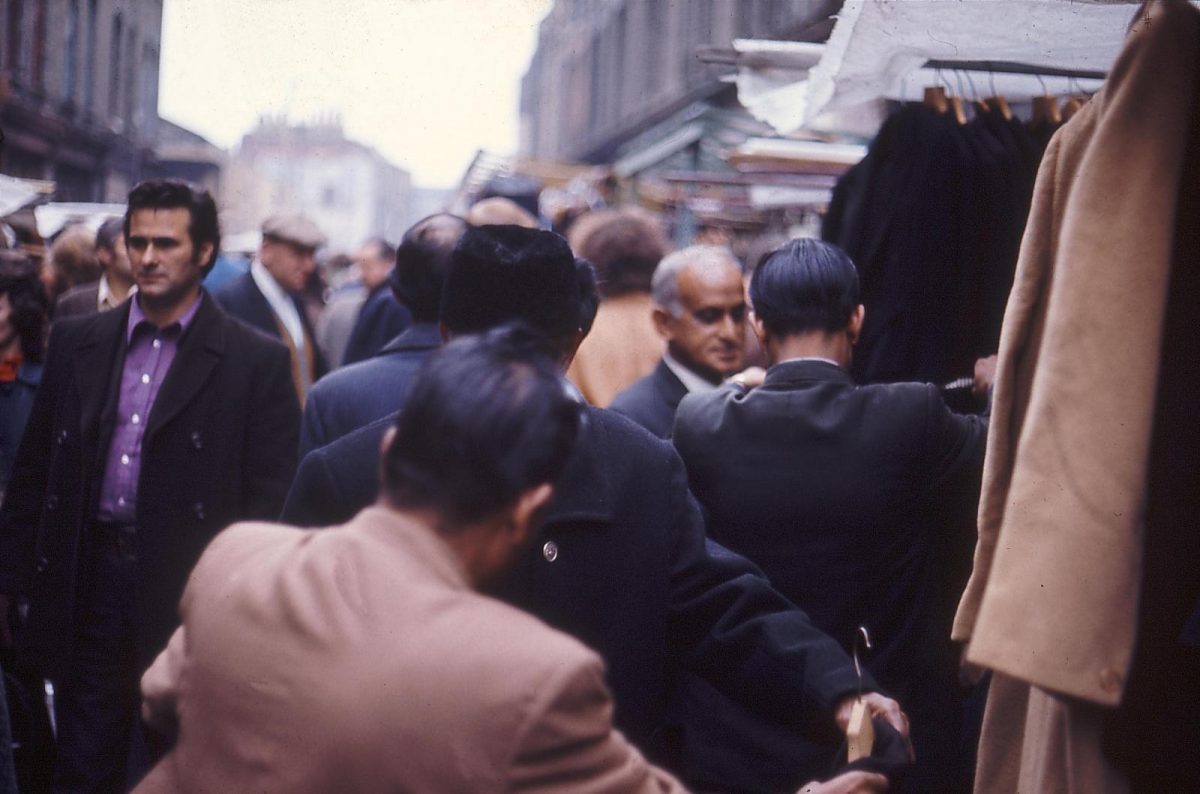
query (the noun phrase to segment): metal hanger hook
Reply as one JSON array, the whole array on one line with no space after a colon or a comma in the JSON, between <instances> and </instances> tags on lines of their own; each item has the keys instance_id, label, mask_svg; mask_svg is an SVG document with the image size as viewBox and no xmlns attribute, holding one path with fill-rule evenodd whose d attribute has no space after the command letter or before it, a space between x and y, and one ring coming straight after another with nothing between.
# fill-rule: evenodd
<instances>
[{"instance_id":1,"label":"metal hanger hook","mask_svg":"<svg viewBox=\"0 0 1200 794\"><path fill-rule=\"evenodd\" d=\"M860 657L860 647L865 651L872 650L872 645L867 627L864 625L860 625L855 635L852 651L852 656L858 684L858 698L861 699L863 690L863 675Z\"/></svg>"}]
</instances>

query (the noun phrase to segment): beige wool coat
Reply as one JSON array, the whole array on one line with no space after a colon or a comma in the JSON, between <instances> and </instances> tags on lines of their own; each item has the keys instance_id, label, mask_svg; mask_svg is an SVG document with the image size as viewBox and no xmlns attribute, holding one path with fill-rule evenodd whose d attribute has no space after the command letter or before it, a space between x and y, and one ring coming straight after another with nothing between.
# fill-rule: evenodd
<instances>
[{"instance_id":1,"label":"beige wool coat","mask_svg":"<svg viewBox=\"0 0 1200 794\"><path fill-rule=\"evenodd\" d=\"M1043 159L1001 336L991 427L987 448L974 570L955 619L954 638L967 642L967 660L996 671L981 743L977 791L1121 791L1099 752L1103 710L1120 702L1135 643L1147 465L1182 165L1187 147L1198 145L1189 126L1197 96L1200 13L1180 0L1159 0L1130 10L1133 21L1126 43L1103 89L1052 139Z\"/></svg>"},{"instance_id":2,"label":"beige wool coat","mask_svg":"<svg viewBox=\"0 0 1200 794\"><path fill-rule=\"evenodd\" d=\"M682 792L672 777L653 767L612 726L612 707L599 657L572 638L515 609L470 590L457 558L433 532L381 507L371 507L344 526L311 532L273 524L236 524L211 543L192 574L181 605L182 626L143 679L144 714L153 725L179 724L178 744L137 789L141 792Z\"/></svg>"}]
</instances>

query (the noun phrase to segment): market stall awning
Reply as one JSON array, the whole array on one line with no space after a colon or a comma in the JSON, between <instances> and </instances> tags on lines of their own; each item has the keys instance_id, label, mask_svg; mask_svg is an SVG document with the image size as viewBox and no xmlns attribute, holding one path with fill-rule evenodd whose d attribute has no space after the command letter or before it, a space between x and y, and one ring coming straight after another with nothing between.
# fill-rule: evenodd
<instances>
[{"instance_id":1,"label":"market stall awning","mask_svg":"<svg viewBox=\"0 0 1200 794\"><path fill-rule=\"evenodd\" d=\"M755 116L785 134L801 128L832 126L821 122L822 114L845 112L883 98L918 100L925 86L941 84L961 94L979 98L992 94L1027 97L1041 94L1095 91L1122 46L1126 30L1138 8L1137 4L1085 2L1075 0L846 0L828 41L818 53L810 43L736 40L739 100Z\"/></svg>"}]
</instances>

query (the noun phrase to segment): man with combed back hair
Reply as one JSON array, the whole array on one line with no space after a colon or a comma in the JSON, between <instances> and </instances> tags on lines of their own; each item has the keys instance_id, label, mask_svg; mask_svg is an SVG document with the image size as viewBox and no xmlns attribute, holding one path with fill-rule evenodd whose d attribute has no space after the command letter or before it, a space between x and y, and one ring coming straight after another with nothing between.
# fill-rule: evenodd
<instances>
[{"instance_id":1,"label":"man with combed back hair","mask_svg":"<svg viewBox=\"0 0 1200 794\"><path fill-rule=\"evenodd\" d=\"M529 544L537 517L548 502L578 436L582 407L568 394L540 336L512 326L456 340L432 355L414 382L407 403L383 441L380 497L347 524L315 532L275 524L249 523L232 526L209 546L192 574L181 604L183 625L143 680L145 717L165 731L178 729L179 742L139 788L138 792L261 791L291 792L466 791L681 793L672 776L655 768L614 728L602 660L582 644L516 609L476 592L493 589Z\"/></svg>"}]
</instances>

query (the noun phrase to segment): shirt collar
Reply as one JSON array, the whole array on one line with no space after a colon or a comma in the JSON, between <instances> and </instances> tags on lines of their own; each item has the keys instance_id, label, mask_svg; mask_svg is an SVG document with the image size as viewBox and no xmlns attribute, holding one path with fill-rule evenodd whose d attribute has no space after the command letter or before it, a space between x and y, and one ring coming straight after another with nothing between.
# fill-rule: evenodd
<instances>
[{"instance_id":1,"label":"shirt collar","mask_svg":"<svg viewBox=\"0 0 1200 794\"><path fill-rule=\"evenodd\" d=\"M122 301L117 301L113 293L106 274L102 274L98 284L97 304L99 310L103 310L113 308L118 305ZM136 283L129 288L127 296L136 294L137 290Z\"/></svg>"},{"instance_id":2,"label":"shirt collar","mask_svg":"<svg viewBox=\"0 0 1200 794\"><path fill-rule=\"evenodd\" d=\"M817 361L830 364L841 369L841 366L835 361L828 358L816 356L802 356L775 362L778 364L807 361Z\"/></svg>"},{"instance_id":3,"label":"shirt collar","mask_svg":"<svg viewBox=\"0 0 1200 794\"><path fill-rule=\"evenodd\" d=\"M135 331L140 327L144 326L154 328L153 324L147 319L140 307L140 303L136 298L130 302L130 309L127 324L127 343L132 341ZM161 330L168 331L177 330L180 334L190 325L198 310L203 297L203 290L180 318Z\"/></svg>"},{"instance_id":4,"label":"shirt collar","mask_svg":"<svg viewBox=\"0 0 1200 794\"><path fill-rule=\"evenodd\" d=\"M287 293L261 261L257 256L251 263L250 272L255 283L271 305L277 309L277 313L283 313L279 310L282 305L292 306L291 301Z\"/></svg>"},{"instance_id":5,"label":"shirt collar","mask_svg":"<svg viewBox=\"0 0 1200 794\"><path fill-rule=\"evenodd\" d=\"M672 356L668 350L663 352L663 360L666 365L684 386L689 393L701 393L715 390L721 384L714 384L691 370Z\"/></svg>"}]
</instances>

